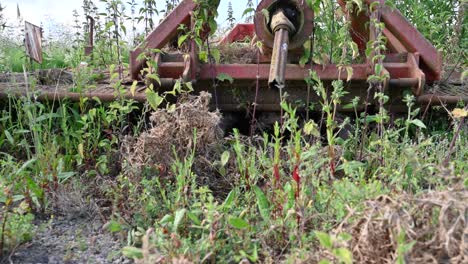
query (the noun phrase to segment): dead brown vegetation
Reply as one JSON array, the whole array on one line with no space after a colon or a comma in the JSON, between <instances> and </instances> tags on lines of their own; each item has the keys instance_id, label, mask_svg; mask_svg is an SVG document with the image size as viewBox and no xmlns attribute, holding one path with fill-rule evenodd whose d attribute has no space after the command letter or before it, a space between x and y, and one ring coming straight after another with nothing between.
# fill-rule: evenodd
<instances>
[{"instance_id":1,"label":"dead brown vegetation","mask_svg":"<svg viewBox=\"0 0 468 264\"><path fill-rule=\"evenodd\" d=\"M347 246L352 251L355 263L395 263L398 257L402 258L407 263L468 263L468 190L461 188L447 191L430 191L418 197L406 194L392 198L388 196L382 196L367 202L365 210L358 214L352 212L344 223L334 230L335 235L343 232L351 234L352 238ZM328 257L333 258L330 254L325 253ZM404 241L401 240L404 233Z\"/></svg>"},{"instance_id":2,"label":"dead brown vegetation","mask_svg":"<svg viewBox=\"0 0 468 264\"><path fill-rule=\"evenodd\" d=\"M141 168L144 166L150 166L158 168L163 173L167 173L174 161L175 157L185 157L195 148L197 155L207 155L212 152L213 147L222 139L222 132L219 126L221 115L219 112L213 112L209 110L209 103L212 95L203 91L199 96L186 95L180 98L174 109L159 109L150 116L151 128L147 131L143 133L137 138L127 138L123 148L123 156L133 168Z\"/></svg>"}]
</instances>

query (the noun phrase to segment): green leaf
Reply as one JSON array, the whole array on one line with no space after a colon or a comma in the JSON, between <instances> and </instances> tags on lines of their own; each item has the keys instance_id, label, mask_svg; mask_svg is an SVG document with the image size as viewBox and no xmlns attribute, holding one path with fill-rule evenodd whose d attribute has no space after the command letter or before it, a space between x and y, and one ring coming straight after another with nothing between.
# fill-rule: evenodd
<instances>
[{"instance_id":1,"label":"green leaf","mask_svg":"<svg viewBox=\"0 0 468 264\"><path fill-rule=\"evenodd\" d=\"M208 61L208 53L205 51L200 51L199 56L199 60L202 62L207 63Z\"/></svg>"},{"instance_id":2,"label":"green leaf","mask_svg":"<svg viewBox=\"0 0 468 264\"><path fill-rule=\"evenodd\" d=\"M181 46L185 41L188 37L190 35L183 35L179 37L178 40L178 46L181 47Z\"/></svg>"},{"instance_id":3,"label":"green leaf","mask_svg":"<svg viewBox=\"0 0 468 264\"><path fill-rule=\"evenodd\" d=\"M299 62L299 64L302 68L303 67L309 62L311 55L311 42L312 41L308 40L304 43L303 48L304 46L304 52Z\"/></svg>"},{"instance_id":4,"label":"green leaf","mask_svg":"<svg viewBox=\"0 0 468 264\"><path fill-rule=\"evenodd\" d=\"M244 229L250 227L250 225L244 220L240 218L235 217L228 219L229 224L235 228L240 229Z\"/></svg>"},{"instance_id":5,"label":"green leaf","mask_svg":"<svg viewBox=\"0 0 468 264\"><path fill-rule=\"evenodd\" d=\"M221 58L221 55L219 49L212 49L211 51L211 55L215 61L215 63L219 63Z\"/></svg>"},{"instance_id":6,"label":"green leaf","mask_svg":"<svg viewBox=\"0 0 468 264\"><path fill-rule=\"evenodd\" d=\"M187 210L184 208L177 211L176 211L174 219L173 230L174 233L177 233L177 230L183 219Z\"/></svg>"},{"instance_id":7,"label":"green leaf","mask_svg":"<svg viewBox=\"0 0 468 264\"><path fill-rule=\"evenodd\" d=\"M12 136L11 135L8 130L5 130L4 133L7 139L11 145L14 145L14 140Z\"/></svg>"},{"instance_id":8,"label":"green leaf","mask_svg":"<svg viewBox=\"0 0 468 264\"><path fill-rule=\"evenodd\" d=\"M230 208L237 195L237 189L234 189L230 191L228 195L223 204L223 207L226 208Z\"/></svg>"},{"instance_id":9,"label":"green leaf","mask_svg":"<svg viewBox=\"0 0 468 264\"><path fill-rule=\"evenodd\" d=\"M127 257L129 258L138 259L142 259L143 257L143 253L141 249L136 248L136 247L127 246L122 249L122 254Z\"/></svg>"},{"instance_id":10,"label":"green leaf","mask_svg":"<svg viewBox=\"0 0 468 264\"><path fill-rule=\"evenodd\" d=\"M347 264L352 264L353 262L352 254L348 249L344 248L338 248L333 250L334 255L340 260L340 262Z\"/></svg>"},{"instance_id":11,"label":"green leaf","mask_svg":"<svg viewBox=\"0 0 468 264\"><path fill-rule=\"evenodd\" d=\"M135 80L135 82L134 80L130 89L130 91L133 97L134 95L135 97L136 87L138 83L139 82Z\"/></svg>"},{"instance_id":12,"label":"green leaf","mask_svg":"<svg viewBox=\"0 0 468 264\"><path fill-rule=\"evenodd\" d=\"M337 236L344 241L349 241L353 238L352 237L350 234L346 233L341 233Z\"/></svg>"},{"instance_id":13,"label":"green leaf","mask_svg":"<svg viewBox=\"0 0 468 264\"><path fill-rule=\"evenodd\" d=\"M266 24L269 24L270 20L270 15L268 9L262 9L261 11L264 16L266 20Z\"/></svg>"},{"instance_id":14,"label":"green leaf","mask_svg":"<svg viewBox=\"0 0 468 264\"><path fill-rule=\"evenodd\" d=\"M320 5L321 1L319 0L306 0L307 4L314 12L314 13L318 14L320 11Z\"/></svg>"},{"instance_id":15,"label":"green leaf","mask_svg":"<svg viewBox=\"0 0 468 264\"><path fill-rule=\"evenodd\" d=\"M416 126L421 128L426 129L426 127L424 123L420 120L419 119L415 119L410 122L410 123Z\"/></svg>"},{"instance_id":16,"label":"green leaf","mask_svg":"<svg viewBox=\"0 0 468 264\"><path fill-rule=\"evenodd\" d=\"M230 152L228 151L224 151L221 157L221 166L224 167L226 165L229 160L230 156Z\"/></svg>"},{"instance_id":17,"label":"green leaf","mask_svg":"<svg viewBox=\"0 0 468 264\"><path fill-rule=\"evenodd\" d=\"M328 234L320 231L316 231L314 232L318 239L321 245L327 249L332 249L333 245L333 242L331 236Z\"/></svg>"},{"instance_id":18,"label":"green leaf","mask_svg":"<svg viewBox=\"0 0 468 264\"><path fill-rule=\"evenodd\" d=\"M24 170L29 167L29 166L35 162L36 162L36 159L31 159L27 161L17 170L16 170L15 174L18 175Z\"/></svg>"},{"instance_id":19,"label":"green leaf","mask_svg":"<svg viewBox=\"0 0 468 264\"><path fill-rule=\"evenodd\" d=\"M309 120L304 126L304 133L307 135L311 135L316 137L320 137L320 133L318 125L312 120Z\"/></svg>"},{"instance_id":20,"label":"green leaf","mask_svg":"<svg viewBox=\"0 0 468 264\"><path fill-rule=\"evenodd\" d=\"M292 185L288 182L284 187L284 190L285 192L288 196L288 200L286 205L285 210L288 210L294 207L295 201L295 192L293 188L292 189Z\"/></svg>"},{"instance_id":21,"label":"green leaf","mask_svg":"<svg viewBox=\"0 0 468 264\"><path fill-rule=\"evenodd\" d=\"M220 81L222 82L227 81L229 81L232 85L234 81L234 80L231 76L225 73L222 73L218 74L216 78Z\"/></svg>"},{"instance_id":22,"label":"green leaf","mask_svg":"<svg viewBox=\"0 0 468 264\"><path fill-rule=\"evenodd\" d=\"M260 213L264 220L268 221L270 218L270 208L269 203L267 198L263 192L258 186L254 186L254 190L256 195L257 201L257 205L259 209Z\"/></svg>"},{"instance_id":23,"label":"green leaf","mask_svg":"<svg viewBox=\"0 0 468 264\"><path fill-rule=\"evenodd\" d=\"M353 74L353 68L349 66L347 68L346 66L347 76L347 82L351 81Z\"/></svg>"},{"instance_id":24,"label":"green leaf","mask_svg":"<svg viewBox=\"0 0 468 264\"><path fill-rule=\"evenodd\" d=\"M253 8L248 8L246 9L245 9L242 15L242 17L243 17L248 14L255 11L255 9Z\"/></svg>"},{"instance_id":25,"label":"green leaf","mask_svg":"<svg viewBox=\"0 0 468 264\"><path fill-rule=\"evenodd\" d=\"M333 263L328 260L324 259L323 259L321 260L320 260L319 264L330 264Z\"/></svg>"},{"instance_id":26,"label":"green leaf","mask_svg":"<svg viewBox=\"0 0 468 264\"><path fill-rule=\"evenodd\" d=\"M187 216L192 220L194 224L199 226L200 224L201 226L201 221L199 219L195 214L191 212L187 212Z\"/></svg>"},{"instance_id":27,"label":"green leaf","mask_svg":"<svg viewBox=\"0 0 468 264\"><path fill-rule=\"evenodd\" d=\"M166 214L159 222L160 225L165 225L172 222L174 218L173 217L172 215L168 214Z\"/></svg>"},{"instance_id":28,"label":"green leaf","mask_svg":"<svg viewBox=\"0 0 468 264\"><path fill-rule=\"evenodd\" d=\"M465 69L461 75L460 80L462 83L463 83L466 78L467 78L468 74L468 68L466 71Z\"/></svg>"},{"instance_id":29,"label":"green leaf","mask_svg":"<svg viewBox=\"0 0 468 264\"><path fill-rule=\"evenodd\" d=\"M148 103L149 103L153 110L157 110L159 106L163 101L164 98L160 96L159 95L158 93L151 90L152 89L147 89L146 91L146 95Z\"/></svg>"},{"instance_id":30,"label":"green leaf","mask_svg":"<svg viewBox=\"0 0 468 264\"><path fill-rule=\"evenodd\" d=\"M381 75L383 68L382 64L376 64L375 67L375 75L380 76L381 76Z\"/></svg>"},{"instance_id":31,"label":"green leaf","mask_svg":"<svg viewBox=\"0 0 468 264\"><path fill-rule=\"evenodd\" d=\"M188 92L190 92L194 91L193 87L192 82L186 82L184 83L188 90Z\"/></svg>"},{"instance_id":32,"label":"green leaf","mask_svg":"<svg viewBox=\"0 0 468 264\"><path fill-rule=\"evenodd\" d=\"M108 226L109 231L112 233L114 233L122 231L123 229L121 225L121 224L114 220L111 220Z\"/></svg>"}]
</instances>

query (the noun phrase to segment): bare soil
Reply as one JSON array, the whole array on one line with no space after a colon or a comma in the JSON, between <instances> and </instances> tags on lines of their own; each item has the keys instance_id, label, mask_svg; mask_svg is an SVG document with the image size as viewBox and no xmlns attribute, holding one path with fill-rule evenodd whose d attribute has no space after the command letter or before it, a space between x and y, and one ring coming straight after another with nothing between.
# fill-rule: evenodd
<instances>
[{"instance_id":1,"label":"bare soil","mask_svg":"<svg viewBox=\"0 0 468 264\"><path fill-rule=\"evenodd\" d=\"M37 221L36 226L36 234L32 241L21 246L8 258L3 260L2 263L41 264L51 264L68 263L66 264L91 263L101 264L108 263L117 263L122 264L134 262L121 255L120 251L123 246L122 242L124 239L110 233L99 220L90 218L75 218L65 217L53 218Z\"/></svg>"}]
</instances>

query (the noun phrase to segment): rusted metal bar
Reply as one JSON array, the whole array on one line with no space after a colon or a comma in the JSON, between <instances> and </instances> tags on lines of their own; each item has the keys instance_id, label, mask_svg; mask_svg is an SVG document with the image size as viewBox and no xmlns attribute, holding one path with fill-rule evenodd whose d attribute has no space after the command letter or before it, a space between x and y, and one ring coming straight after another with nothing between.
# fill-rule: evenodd
<instances>
[{"instance_id":1,"label":"rusted metal bar","mask_svg":"<svg viewBox=\"0 0 468 264\"><path fill-rule=\"evenodd\" d=\"M348 80L347 70L343 68L340 69L337 65L332 64L324 65L306 65L305 67L295 64L286 64L285 77L288 80L303 80L309 76L309 69L311 69L317 73L321 80L327 81L340 79L343 80ZM235 80L256 80L257 70L257 65L253 64L222 64L213 66L218 74L221 73L225 73L232 77ZM353 70L352 80L366 80L370 73L369 68L367 64L355 64L350 66ZM407 64L403 63L393 63L389 66L391 71L398 72L401 77L407 77L405 73L407 70ZM259 80L269 80L270 65L266 64L259 64ZM201 65L199 80L205 80L210 79L210 65Z\"/></svg>"},{"instance_id":2,"label":"rusted metal bar","mask_svg":"<svg viewBox=\"0 0 468 264\"><path fill-rule=\"evenodd\" d=\"M424 95L417 97L416 101L421 104L428 105L452 104L456 104L460 102L468 103L468 98L464 97L457 96L453 96L430 94L424 94Z\"/></svg>"},{"instance_id":3,"label":"rusted metal bar","mask_svg":"<svg viewBox=\"0 0 468 264\"><path fill-rule=\"evenodd\" d=\"M42 101L48 101L61 100L68 99L72 101L79 101L83 98L89 98L91 99L95 97L104 102L110 102L115 101L121 98L130 99L140 102L146 102L146 96L144 93L140 93L133 95L128 93L121 95L115 95L111 93L93 92L85 93L57 92L45 92L45 91L38 94L29 94L30 98L35 100ZM23 96L27 96L26 91L22 92L0 93L0 99L5 99L10 96L19 97Z\"/></svg>"},{"instance_id":4,"label":"rusted metal bar","mask_svg":"<svg viewBox=\"0 0 468 264\"><path fill-rule=\"evenodd\" d=\"M285 85L286 66L288 61L289 30L281 28L276 31L275 35L275 39L271 61L270 73L268 81L270 88L277 88L282 89Z\"/></svg>"},{"instance_id":5,"label":"rusted metal bar","mask_svg":"<svg viewBox=\"0 0 468 264\"><path fill-rule=\"evenodd\" d=\"M408 51L404 45L386 28L383 31L384 36L388 39L387 45L390 50L390 51L398 53L407 53Z\"/></svg>"},{"instance_id":6,"label":"rusted metal bar","mask_svg":"<svg viewBox=\"0 0 468 264\"><path fill-rule=\"evenodd\" d=\"M392 86L402 88L413 88L418 86L419 84L419 80L416 78L399 78L397 79L390 79L389 83L391 87Z\"/></svg>"},{"instance_id":7,"label":"rusted metal bar","mask_svg":"<svg viewBox=\"0 0 468 264\"><path fill-rule=\"evenodd\" d=\"M225 73L232 77L235 80L256 80L257 70L257 65L251 64L226 64L224 65L215 65L214 67L217 73ZM343 80L347 80L347 73L345 69L340 70L336 65L315 65L311 68L316 71L321 80L335 80L339 78ZM295 64L286 64L285 77L288 80L303 80L309 76L309 65L303 68ZM367 80L368 74L368 68L366 64L353 66L353 73L352 80ZM269 80L270 65L264 64L258 65L259 73L259 80ZM199 80L206 80L211 78L209 72L210 67L206 65L202 65Z\"/></svg>"}]
</instances>

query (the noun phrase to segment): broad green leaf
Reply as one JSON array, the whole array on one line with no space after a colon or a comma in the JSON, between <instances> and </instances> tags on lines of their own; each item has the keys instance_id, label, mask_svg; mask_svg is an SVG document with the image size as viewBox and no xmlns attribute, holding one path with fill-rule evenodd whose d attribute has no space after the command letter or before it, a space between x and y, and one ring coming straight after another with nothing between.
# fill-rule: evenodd
<instances>
[{"instance_id":1,"label":"broad green leaf","mask_svg":"<svg viewBox=\"0 0 468 264\"><path fill-rule=\"evenodd\" d=\"M79 143L81 144L78 144L78 152L81 158L83 159L84 157L84 148L83 143Z\"/></svg>"},{"instance_id":2,"label":"broad green leaf","mask_svg":"<svg viewBox=\"0 0 468 264\"><path fill-rule=\"evenodd\" d=\"M234 79L229 75L225 73L219 73L216 78L220 81L222 81L220 82L228 81L232 84L234 81Z\"/></svg>"},{"instance_id":3,"label":"broad green leaf","mask_svg":"<svg viewBox=\"0 0 468 264\"><path fill-rule=\"evenodd\" d=\"M127 257L129 258L136 259L142 259L143 257L143 253L142 249L139 249L135 247L127 246L122 249L122 254Z\"/></svg>"},{"instance_id":4,"label":"broad green leaf","mask_svg":"<svg viewBox=\"0 0 468 264\"><path fill-rule=\"evenodd\" d=\"M304 46L304 52L299 62L300 66L303 67L309 62L311 54L311 42L312 41L308 40L304 43L303 48Z\"/></svg>"},{"instance_id":5,"label":"broad green leaf","mask_svg":"<svg viewBox=\"0 0 468 264\"><path fill-rule=\"evenodd\" d=\"M188 90L188 92L192 92L194 90L193 87L192 82L188 82L184 83Z\"/></svg>"},{"instance_id":6,"label":"broad green leaf","mask_svg":"<svg viewBox=\"0 0 468 264\"><path fill-rule=\"evenodd\" d=\"M199 54L199 58L201 62L207 63L208 61L208 53L205 51L201 51Z\"/></svg>"},{"instance_id":7,"label":"broad green leaf","mask_svg":"<svg viewBox=\"0 0 468 264\"><path fill-rule=\"evenodd\" d=\"M411 121L411 124L416 125L416 126L421 128L426 129L426 127L424 123L420 120L419 119L415 119Z\"/></svg>"},{"instance_id":8,"label":"broad green leaf","mask_svg":"<svg viewBox=\"0 0 468 264\"><path fill-rule=\"evenodd\" d=\"M293 189L291 184L289 182L284 186L284 190L287 195L288 195L288 200L285 209L285 211L293 208L295 203L295 194L294 189Z\"/></svg>"},{"instance_id":9,"label":"broad green leaf","mask_svg":"<svg viewBox=\"0 0 468 264\"><path fill-rule=\"evenodd\" d=\"M174 219L173 230L174 233L177 233L177 230L183 219L187 210L185 208L183 209L179 209L181 210L176 211Z\"/></svg>"},{"instance_id":10,"label":"broad green leaf","mask_svg":"<svg viewBox=\"0 0 468 264\"><path fill-rule=\"evenodd\" d=\"M219 49L212 49L211 51L211 55L215 61L215 63L219 63L221 58L221 55Z\"/></svg>"},{"instance_id":11,"label":"broad green leaf","mask_svg":"<svg viewBox=\"0 0 468 264\"><path fill-rule=\"evenodd\" d=\"M270 218L270 208L269 203L267 198L263 192L258 186L254 186L254 190L256 195L257 201L257 205L259 209L261 215L267 222Z\"/></svg>"},{"instance_id":12,"label":"broad green leaf","mask_svg":"<svg viewBox=\"0 0 468 264\"><path fill-rule=\"evenodd\" d=\"M318 126L313 120L309 120L304 126L304 133L307 135L311 135L317 137L321 136L320 135L319 127Z\"/></svg>"},{"instance_id":13,"label":"broad green leaf","mask_svg":"<svg viewBox=\"0 0 468 264\"><path fill-rule=\"evenodd\" d=\"M255 11L255 9L253 8L248 8L246 9L245 9L242 15L242 17L243 17L248 14Z\"/></svg>"},{"instance_id":14,"label":"broad green leaf","mask_svg":"<svg viewBox=\"0 0 468 264\"><path fill-rule=\"evenodd\" d=\"M347 264L352 264L353 262L352 254L348 249L344 248L338 248L333 250L334 255L340 260L340 262Z\"/></svg>"},{"instance_id":15,"label":"broad green leaf","mask_svg":"<svg viewBox=\"0 0 468 264\"><path fill-rule=\"evenodd\" d=\"M171 214L167 214L158 222L160 223L158 224L165 225L172 222L174 218L173 217Z\"/></svg>"},{"instance_id":16,"label":"broad green leaf","mask_svg":"<svg viewBox=\"0 0 468 264\"><path fill-rule=\"evenodd\" d=\"M152 89L147 89L146 91L146 95L148 103L149 103L153 110L157 110L159 106L163 101L164 98L160 96L159 95L158 93L151 90Z\"/></svg>"},{"instance_id":17,"label":"broad green leaf","mask_svg":"<svg viewBox=\"0 0 468 264\"><path fill-rule=\"evenodd\" d=\"M31 159L27 161L14 173L17 175L18 175L24 170L27 168L37 160L35 159Z\"/></svg>"},{"instance_id":18,"label":"broad green leaf","mask_svg":"<svg viewBox=\"0 0 468 264\"><path fill-rule=\"evenodd\" d=\"M221 166L224 167L226 165L229 160L230 156L230 152L228 151L224 151L221 157Z\"/></svg>"},{"instance_id":19,"label":"broad green leaf","mask_svg":"<svg viewBox=\"0 0 468 264\"><path fill-rule=\"evenodd\" d=\"M7 139L11 145L14 145L14 140L9 131L7 130L5 130L4 133Z\"/></svg>"},{"instance_id":20,"label":"broad green leaf","mask_svg":"<svg viewBox=\"0 0 468 264\"><path fill-rule=\"evenodd\" d=\"M356 58L359 56L359 50L358 46L354 41L350 41L350 44L353 54L352 56L354 60Z\"/></svg>"},{"instance_id":21,"label":"broad green leaf","mask_svg":"<svg viewBox=\"0 0 468 264\"><path fill-rule=\"evenodd\" d=\"M181 47L181 46L185 41L188 37L190 35L183 35L179 37L178 42L178 46Z\"/></svg>"},{"instance_id":22,"label":"broad green leaf","mask_svg":"<svg viewBox=\"0 0 468 264\"><path fill-rule=\"evenodd\" d=\"M264 16L266 20L266 24L269 24L270 22L270 15L268 10L266 9L262 9L261 11Z\"/></svg>"},{"instance_id":23,"label":"broad green leaf","mask_svg":"<svg viewBox=\"0 0 468 264\"><path fill-rule=\"evenodd\" d=\"M320 231L316 231L314 232L318 239L321 245L327 249L332 249L333 245L333 242L331 236L328 234Z\"/></svg>"},{"instance_id":24,"label":"broad green leaf","mask_svg":"<svg viewBox=\"0 0 468 264\"><path fill-rule=\"evenodd\" d=\"M230 191L228 195L223 204L223 207L226 208L230 208L237 195L237 189L234 189Z\"/></svg>"},{"instance_id":25,"label":"broad green leaf","mask_svg":"<svg viewBox=\"0 0 468 264\"><path fill-rule=\"evenodd\" d=\"M187 216L192 220L194 224L199 226L200 224L201 226L201 221L199 219L195 214L191 212L187 212Z\"/></svg>"},{"instance_id":26,"label":"broad green leaf","mask_svg":"<svg viewBox=\"0 0 468 264\"><path fill-rule=\"evenodd\" d=\"M136 87L138 83L139 82L135 80L135 82L134 80L130 89L130 91L133 97L134 95L135 97Z\"/></svg>"},{"instance_id":27,"label":"broad green leaf","mask_svg":"<svg viewBox=\"0 0 468 264\"><path fill-rule=\"evenodd\" d=\"M234 217L228 220L230 225L234 227L235 228L240 229L244 229L250 227L250 225L244 220L240 218Z\"/></svg>"},{"instance_id":28,"label":"broad green leaf","mask_svg":"<svg viewBox=\"0 0 468 264\"><path fill-rule=\"evenodd\" d=\"M349 66L347 68L346 66L347 76L347 82L351 81L353 74L353 68Z\"/></svg>"},{"instance_id":29,"label":"broad green leaf","mask_svg":"<svg viewBox=\"0 0 468 264\"><path fill-rule=\"evenodd\" d=\"M111 220L108 226L108 230L112 233L114 233L122 231L123 229L121 225L121 224L114 220Z\"/></svg>"}]
</instances>

